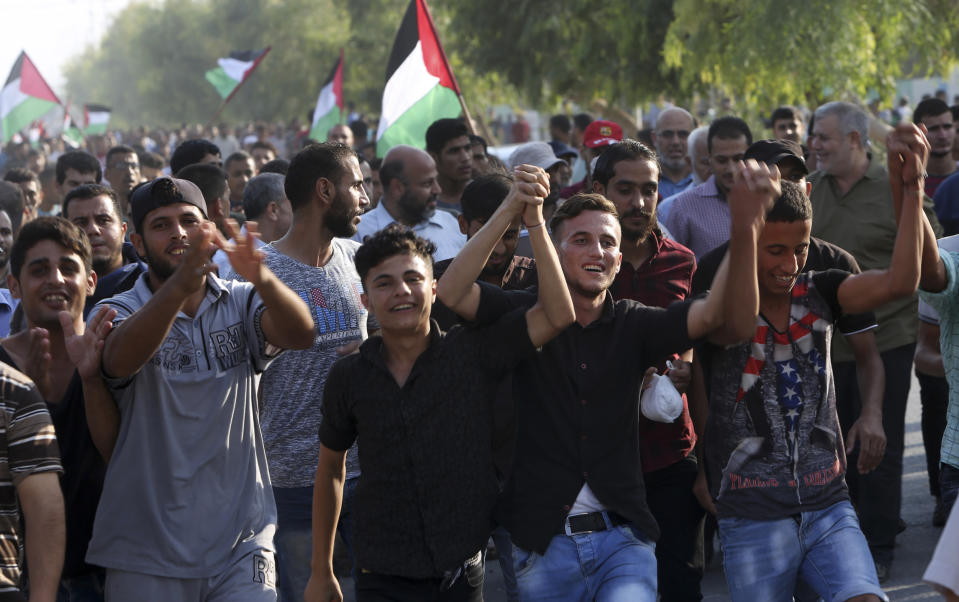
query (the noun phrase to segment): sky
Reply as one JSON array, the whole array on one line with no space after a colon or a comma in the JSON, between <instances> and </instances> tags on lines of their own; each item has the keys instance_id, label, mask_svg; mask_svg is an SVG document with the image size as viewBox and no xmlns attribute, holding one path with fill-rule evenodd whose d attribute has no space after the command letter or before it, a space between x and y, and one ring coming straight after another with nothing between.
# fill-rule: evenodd
<instances>
[{"instance_id":1,"label":"sky","mask_svg":"<svg viewBox=\"0 0 959 602\"><path fill-rule=\"evenodd\" d=\"M98 43L114 15L130 4L132 0L0 0L0 12L3 16L3 28L0 39L0 86L6 78L21 50L25 50L40 72L58 95L62 96L65 88L65 77L61 70L64 64L73 56L80 53L89 45Z\"/></svg>"}]
</instances>

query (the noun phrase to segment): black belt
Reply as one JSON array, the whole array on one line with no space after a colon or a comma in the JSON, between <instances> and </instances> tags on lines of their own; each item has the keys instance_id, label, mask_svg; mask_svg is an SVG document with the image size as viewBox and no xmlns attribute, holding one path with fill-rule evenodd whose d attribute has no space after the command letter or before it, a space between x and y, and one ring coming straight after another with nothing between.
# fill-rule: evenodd
<instances>
[{"instance_id":1,"label":"black belt","mask_svg":"<svg viewBox=\"0 0 959 602\"><path fill-rule=\"evenodd\" d=\"M610 526L618 526L629 523L629 520L612 511L600 511L589 513L571 515L567 516L564 532L569 535L586 533L607 530L609 527L606 520L608 518Z\"/></svg>"}]
</instances>

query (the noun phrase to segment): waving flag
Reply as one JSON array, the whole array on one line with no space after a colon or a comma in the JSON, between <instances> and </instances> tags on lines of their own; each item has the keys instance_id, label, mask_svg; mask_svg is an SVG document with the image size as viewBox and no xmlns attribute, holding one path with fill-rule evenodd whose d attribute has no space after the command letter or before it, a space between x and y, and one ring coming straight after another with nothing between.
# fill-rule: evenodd
<instances>
[{"instance_id":1,"label":"waving flag","mask_svg":"<svg viewBox=\"0 0 959 602\"><path fill-rule=\"evenodd\" d=\"M424 0L411 0L400 27L390 56L377 137L377 152L382 157L388 149L398 144L407 144L420 148L425 147L425 133L431 122L441 118L456 117L461 113L460 91L439 41L432 19Z\"/></svg>"},{"instance_id":2,"label":"waving flag","mask_svg":"<svg viewBox=\"0 0 959 602\"><path fill-rule=\"evenodd\" d=\"M252 73L270 50L270 46L262 50L232 51L228 57L217 59L218 67L205 73L205 78L213 85L224 100L225 105L240 86Z\"/></svg>"},{"instance_id":3,"label":"waving flag","mask_svg":"<svg viewBox=\"0 0 959 602\"><path fill-rule=\"evenodd\" d=\"M309 138L320 141L325 140L329 129L342 122L344 106L342 86L343 82L343 50L341 49L339 58L330 75L324 84L319 94L313 114L313 118Z\"/></svg>"},{"instance_id":4,"label":"waving flag","mask_svg":"<svg viewBox=\"0 0 959 602\"><path fill-rule=\"evenodd\" d=\"M16 61L0 94L0 141L6 143L19 131L48 112L53 107L61 104L59 100L25 52L21 52Z\"/></svg>"},{"instance_id":5,"label":"waving flag","mask_svg":"<svg viewBox=\"0 0 959 602\"><path fill-rule=\"evenodd\" d=\"M102 105L90 104L84 105L84 130L85 134L90 135L102 134L106 133L107 127L111 112L110 108Z\"/></svg>"},{"instance_id":6,"label":"waving flag","mask_svg":"<svg viewBox=\"0 0 959 602\"><path fill-rule=\"evenodd\" d=\"M83 142L83 132L78 128L73 119L70 112L70 101L68 100L64 110L63 125L61 134L66 141L74 148L78 148Z\"/></svg>"}]
</instances>

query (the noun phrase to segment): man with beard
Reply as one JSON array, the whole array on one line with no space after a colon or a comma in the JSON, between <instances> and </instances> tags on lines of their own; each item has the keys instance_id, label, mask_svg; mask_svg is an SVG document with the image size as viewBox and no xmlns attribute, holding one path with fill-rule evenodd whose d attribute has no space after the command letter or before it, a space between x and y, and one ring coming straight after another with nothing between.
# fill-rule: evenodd
<instances>
[{"instance_id":1,"label":"man with beard","mask_svg":"<svg viewBox=\"0 0 959 602\"><path fill-rule=\"evenodd\" d=\"M727 196L732 187L738 162L742 160L745 152L752 143L752 135L748 125L741 119L729 116L715 120L710 126L707 137L707 144L713 174L703 185L684 191L674 198L664 225L676 240L694 252L698 258L724 242L727 238L730 215Z\"/></svg>"},{"instance_id":2,"label":"man with beard","mask_svg":"<svg viewBox=\"0 0 959 602\"><path fill-rule=\"evenodd\" d=\"M283 237L263 248L265 265L307 304L314 318L315 340L310 348L283 354L262 374L260 419L277 509L276 539L279 601L300 601L310 575L311 522L314 478L317 464L316 437L322 419L321 404L328 371L338 358L354 350L367 335L368 312L359 299L363 288L353 260L360 243L350 240L369 202L355 151L342 143L326 143L308 146L293 158L283 186L293 212L292 223ZM352 560L352 496L360 470L354 445L347 455L343 505L338 529Z\"/></svg>"},{"instance_id":3,"label":"man with beard","mask_svg":"<svg viewBox=\"0 0 959 602\"><path fill-rule=\"evenodd\" d=\"M273 275L251 243L251 237L238 236L233 244L227 243L205 216L206 204L197 186L183 179L159 178L138 188L130 198L134 231L131 240L150 267L130 290L97 304L117 310L114 327L105 342L101 369L115 401L102 405L99 414L87 413L91 436L100 448L112 449L87 557L89 563L107 568L106 599L276 601L273 536L277 517L259 425L254 378L283 349L304 349L313 344L313 320L304 302ZM224 281L212 274L213 239L228 252L232 267L249 282Z\"/></svg>"},{"instance_id":4,"label":"man with beard","mask_svg":"<svg viewBox=\"0 0 959 602\"><path fill-rule=\"evenodd\" d=\"M147 270L146 266L137 256L132 244L124 242L128 225L123 221L120 207L115 190L98 184L84 184L70 191L63 202L63 217L85 231L92 247L92 267L98 278L95 292L87 298L84 310L84 318L88 315L93 306L101 300L132 288L140 274Z\"/></svg>"},{"instance_id":5,"label":"man with beard","mask_svg":"<svg viewBox=\"0 0 959 602\"><path fill-rule=\"evenodd\" d=\"M689 112L679 107L670 107L659 114L652 136L662 170L659 180L659 193L663 199L689 188L692 182L692 166L688 159L688 137L695 127L695 120Z\"/></svg>"},{"instance_id":6,"label":"man with beard","mask_svg":"<svg viewBox=\"0 0 959 602\"><path fill-rule=\"evenodd\" d=\"M440 189L436 164L428 153L410 146L398 145L388 151L379 170L379 174L383 190L382 200L376 207L364 215L353 240L359 241L394 222L410 227L420 236L432 242L435 246L434 260L441 261L455 256L465 243L465 238L461 232L456 218L450 213L436 210Z\"/></svg>"},{"instance_id":7,"label":"man with beard","mask_svg":"<svg viewBox=\"0 0 959 602\"><path fill-rule=\"evenodd\" d=\"M652 307L666 307L689 296L696 262L693 252L663 235L656 221L657 180L661 181L656 153L639 142L628 139L609 146L598 159L593 176L593 191L602 194L616 205L621 227L623 263L609 291L615 299L631 299ZM664 424L641 418L639 424L642 468L646 485L646 500L662 534L656 546L659 592L664 602L699 599L703 571L702 538L704 512L692 491L697 472L697 461L692 454L697 436L685 402L682 414L674 423ZM689 368L677 354L659 359L656 367L663 372L667 358L676 363L669 374L680 393L684 393L689 383ZM691 359L691 351L685 351L683 357L687 363Z\"/></svg>"},{"instance_id":8,"label":"man with beard","mask_svg":"<svg viewBox=\"0 0 959 602\"><path fill-rule=\"evenodd\" d=\"M120 206L122 216L127 216L129 212L129 196L133 188L141 182L141 178L139 158L135 150L128 146L121 145L111 148L107 153L105 162L106 168L104 174L110 186L116 193Z\"/></svg>"}]
</instances>

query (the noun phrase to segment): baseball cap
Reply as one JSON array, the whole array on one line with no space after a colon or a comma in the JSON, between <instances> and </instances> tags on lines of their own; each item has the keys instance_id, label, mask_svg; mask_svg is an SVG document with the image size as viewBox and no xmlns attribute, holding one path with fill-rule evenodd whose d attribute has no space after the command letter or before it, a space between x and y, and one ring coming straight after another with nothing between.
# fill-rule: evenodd
<instances>
[{"instance_id":1,"label":"baseball cap","mask_svg":"<svg viewBox=\"0 0 959 602\"><path fill-rule=\"evenodd\" d=\"M548 143L556 156L562 158L568 156L578 157L578 152L570 146L560 141L554 140Z\"/></svg>"},{"instance_id":2,"label":"baseball cap","mask_svg":"<svg viewBox=\"0 0 959 602\"><path fill-rule=\"evenodd\" d=\"M164 206L180 203L190 204L198 208L205 218L207 218L206 203L199 188L192 182L187 180L168 177L159 177L136 188L130 198L131 213L136 233L142 233L142 223L149 212Z\"/></svg>"},{"instance_id":3,"label":"baseball cap","mask_svg":"<svg viewBox=\"0 0 959 602\"><path fill-rule=\"evenodd\" d=\"M541 168L547 170L560 163L565 163L565 161L557 157L548 143L544 142L529 142L516 148L510 156L509 161L510 167L514 168L519 165L526 164L533 165Z\"/></svg>"},{"instance_id":4,"label":"baseball cap","mask_svg":"<svg viewBox=\"0 0 959 602\"><path fill-rule=\"evenodd\" d=\"M799 144L791 140L768 139L754 142L744 154L744 159L752 159L770 165L777 165L782 161L788 159L797 162L804 174L809 173L803 157L803 153Z\"/></svg>"},{"instance_id":5,"label":"baseball cap","mask_svg":"<svg viewBox=\"0 0 959 602\"><path fill-rule=\"evenodd\" d=\"M621 126L614 122L606 120L595 120L588 125L583 134L583 144L589 148L595 148L609 145L623 140L623 131Z\"/></svg>"}]
</instances>

